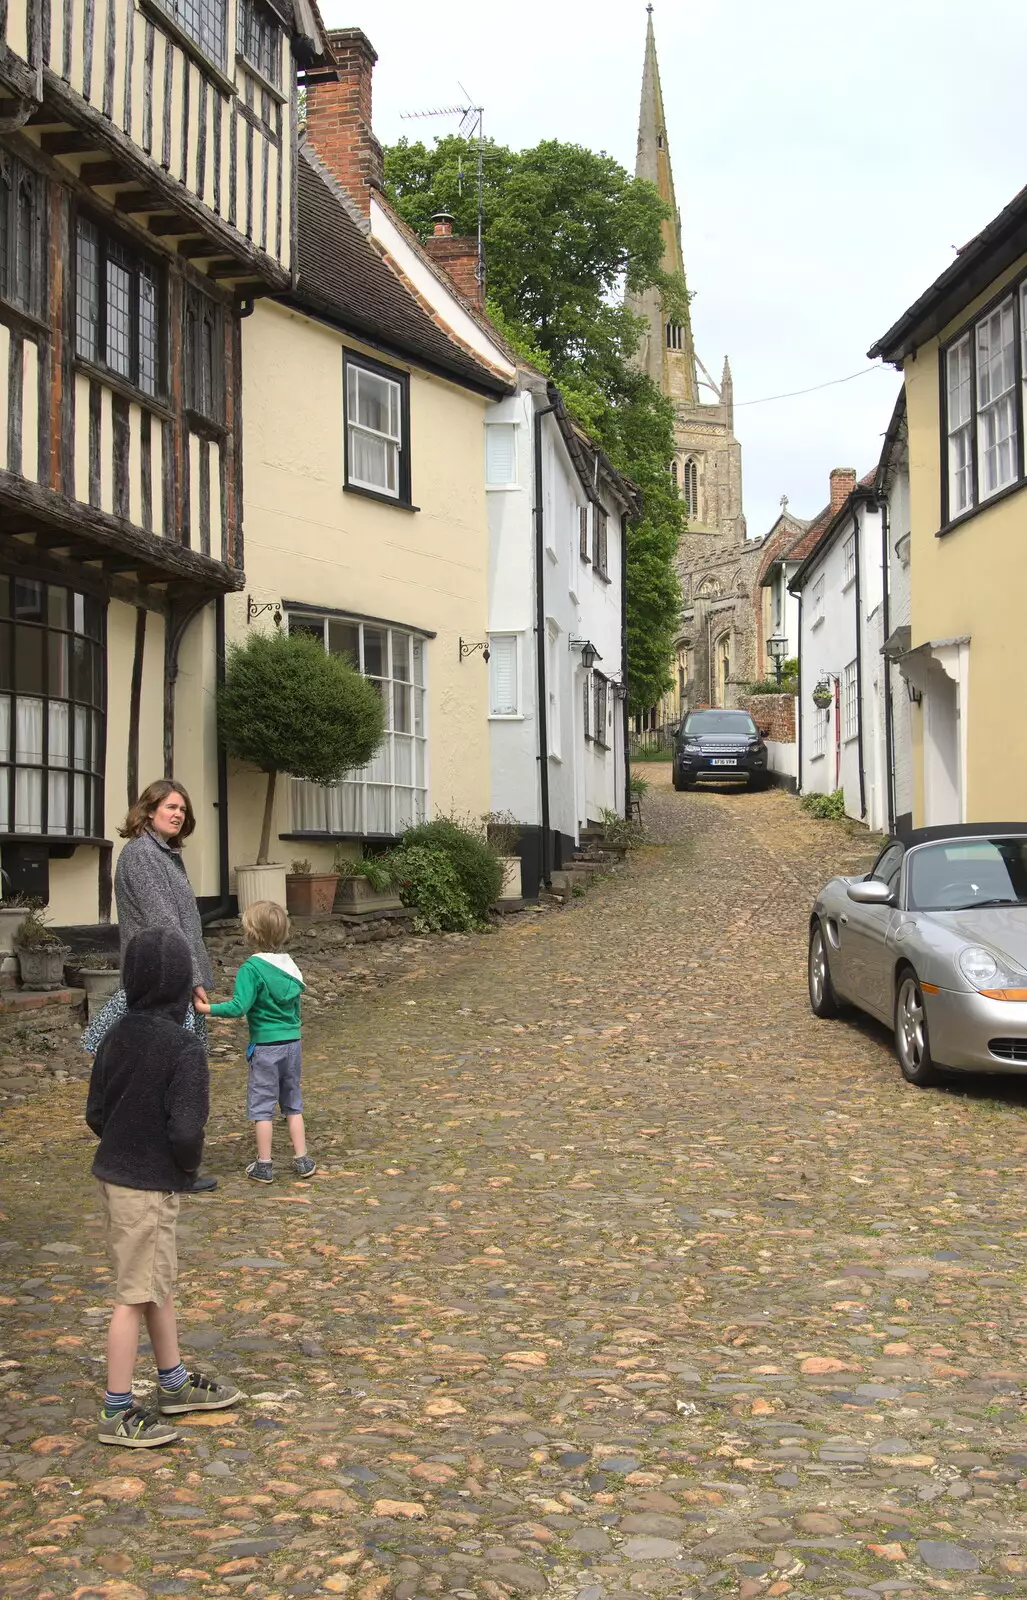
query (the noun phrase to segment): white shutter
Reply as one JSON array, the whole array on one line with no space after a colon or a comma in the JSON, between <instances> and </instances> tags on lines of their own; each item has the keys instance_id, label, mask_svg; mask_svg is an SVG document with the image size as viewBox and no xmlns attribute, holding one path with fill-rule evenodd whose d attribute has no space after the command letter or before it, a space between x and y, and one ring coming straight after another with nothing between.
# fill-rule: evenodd
<instances>
[{"instance_id":1,"label":"white shutter","mask_svg":"<svg viewBox=\"0 0 1027 1600\"><path fill-rule=\"evenodd\" d=\"M496 716L513 716L519 713L517 658L517 636L512 634L496 634L490 636L490 714Z\"/></svg>"},{"instance_id":2,"label":"white shutter","mask_svg":"<svg viewBox=\"0 0 1027 1600\"><path fill-rule=\"evenodd\" d=\"M490 423L485 426L486 442L486 481L488 487L502 487L516 484L517 479L516 446L516 426L511 423Z\"/></svg>"}]
</instances>

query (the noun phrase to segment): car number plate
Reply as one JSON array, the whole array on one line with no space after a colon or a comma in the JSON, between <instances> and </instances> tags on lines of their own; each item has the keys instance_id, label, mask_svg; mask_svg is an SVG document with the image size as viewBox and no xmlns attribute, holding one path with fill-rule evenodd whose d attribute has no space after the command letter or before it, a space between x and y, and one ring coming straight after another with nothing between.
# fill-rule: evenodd
<instances>
[{"instance_id":1,"label":"car number plate","mask_svg":"<svg viewBox=\"0 0 1027 1600\"><path fill-rule=\"evenodd\" d=\"M737 758L713 758L711 762L712 766L733 767L737 766Z\"/></svg>"}]
</instances>

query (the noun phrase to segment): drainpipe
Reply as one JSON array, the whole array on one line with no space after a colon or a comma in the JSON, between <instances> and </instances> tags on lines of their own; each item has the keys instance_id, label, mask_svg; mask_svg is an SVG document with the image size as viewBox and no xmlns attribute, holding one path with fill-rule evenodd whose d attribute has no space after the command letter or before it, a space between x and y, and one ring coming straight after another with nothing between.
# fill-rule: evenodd
<instances>
[{"instance_id":1,"label":"drainpipe","mask_svg":"<svg viewBox=\"0 0 1027 1600\"><path fill-rule=\"evenodd\" d=\"M896 790L894 770L894 710L892 700L891 660L888 654L884 652L883 669L885 716L887 813L889 835L894 834L896 819ZM890 552L889 548L890 528L889 508L886 497L881 496L878 501L878 508L881 519L882 576L883 582L882 617L883 638L886 643L890 636Z\"/></svg>"},{"instance_id":2,"label":"drainpipe","mask_svg":"<svg viewBox=\"0 0 1027 1600\"><path fill-rule=\"evenodd\" d=\"M540 792L541 856L542 882L547 889L551 889L552 855L550 820L546 662L547 641L546 626L543 468L542 455L542 419L556 410L556 404L534 410L533 423L535 505L534 510L534 541L535 575L538 753Z\"/></svg>"},{"instance_id":3,"label":"drainpipe","mask_svg":"<svg viewBox=\"0 0 1027 1600\"><path fill-rule=\"evenodd\" d=\"M854 589L857 708L857 751L859 786L860 819L866 819L866 788L864 764L863 703L862 622L861 593L861 549L860 526L857 507L853 504L855 575Z\"/></svg>"},{"instance_id":4,"label":"drainpipe","mask_svg":"<svg viewBox=\"0 0 1027 1600\"><path fill-rule=\"evenodd\" d=\"M628 821L631 817L630 762L629 739L627 632L627 539L628 513L622 513L621 520L622 541L621 546L621 679L623 688L622 705L624 776L624 814Z\"/></svg>"},{"instance_id":5,"label":"drainpipe","mask_svg":"<svg viewBox=\"0 0 1027 1600\"><path fill-rule=\"evenodd\" d=\"M229 888L229 830L227 752L219 735L217 743L217 797L218 823L219 903L204 914L201 920L204 925L229 916L231 911ZM215 603L215 632L216 681L219 690L225 679L225 616L224 597L219 595Z\"/></svg>"},{"instance_id":6,"label":"drainpipe","mask_svg":"<svg viewBox=\"0 0 1027 1600\"><path fill-rule=\"evenodd\" d=\"M797 768L797 793L803 793L803 671L802 667L803 657L803 634L802 629L803 593L800 589L797 595L798 613L798 671L797 675L798 703L796 722Z\"/></svg>"}]
</instances>

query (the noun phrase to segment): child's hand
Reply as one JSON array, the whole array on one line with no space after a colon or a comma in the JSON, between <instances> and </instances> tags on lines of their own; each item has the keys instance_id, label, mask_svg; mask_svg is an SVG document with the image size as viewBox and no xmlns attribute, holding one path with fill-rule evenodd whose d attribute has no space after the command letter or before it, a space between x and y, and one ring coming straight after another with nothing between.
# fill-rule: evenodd
<instances>
[{"instance_id":1,"label":"child's hand","mask_svg":"<svg viewBox=\"0 0 1027 1600\"><path fill-rule=\"evenodd\" d=\"M200 1015L210 1015L211 1011L211 1006L207 1001L203 1000L194 999L193 1003L194 1011Z\"/></svg>"}]
</instances>

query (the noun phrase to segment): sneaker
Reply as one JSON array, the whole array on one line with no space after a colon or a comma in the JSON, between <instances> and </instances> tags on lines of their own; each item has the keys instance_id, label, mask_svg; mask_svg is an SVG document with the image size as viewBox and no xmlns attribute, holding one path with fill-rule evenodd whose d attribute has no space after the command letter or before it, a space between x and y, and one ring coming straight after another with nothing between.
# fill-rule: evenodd
<instances>
[{"instance_id":1,"label":"sneaker","mask_svg":"<svg viewBox=\"0 0 1027 1600\"><path fill-rule=\"evenodd\" d=\"M256 1160L246 1166L246 1175L254 1181L270 1184L273 1180L273 1162Z\"/></svg>"},{"instance_id":2,"label":"sneaker","mask_svg":"<svg viewBox=\"0 0 1027 1600\"><path fill-rule=\"evenodd\" d=\"M200 1410L220 1410L229 1408L241 1398L241 1391L229 1384L221 1384L198 1373L190 1373L185 1384L174 1390L158 1386L157 1397L159 1412L163 1415L174 1414Z\"/></svg>"},{"instance_id":3,"label":"sneaker","mask_svg":"<svg viewBox=\"0 0 1027 1600\"><path fill-rule=\"evenodd\" d=\"M162 1421L156 1411L148 1410L134 1404L109 1418L101 1412L98 1436L100 1443L131 1448L149 1448L162 1446L179 1439L180 1435L176 1429Z\"/></svg>"},{"instance_id":4,"label":"sneaker","mask_svg":"<svg viewBox=\"0 0 1027 1600\"><path fill-rule=\"evenodd\" d=\"M292 1164L294 1173L300 1178L310 1178L317 1169L317 1163L308 1155L294 1157Z\"/></svg>"}]
</instances>

